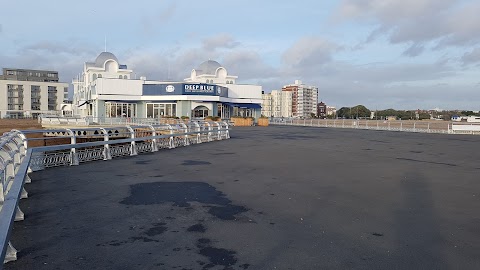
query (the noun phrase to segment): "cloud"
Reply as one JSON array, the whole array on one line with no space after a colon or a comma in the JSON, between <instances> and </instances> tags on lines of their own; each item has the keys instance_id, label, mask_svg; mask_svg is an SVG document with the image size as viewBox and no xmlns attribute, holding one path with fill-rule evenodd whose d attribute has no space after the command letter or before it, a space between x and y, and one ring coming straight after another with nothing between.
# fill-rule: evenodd
<instances>
[{"instance_id":1,"label":"cloud","mask_svg":"<svg viewBox=\"0 0 480 270\"><path fill-rule=\"evenodd\" d=\"M335 51L339 49L339 46L327 40L321 38L315 37L305 37L300 39L291 47L285 51L282 57L284 62L288 66L298 67L301 66L315 66L322 65L331 61L332 59L332 55Z\"/></svg>"},{"instance_id":2,"label":"cloud","mask_svg":"<svg viewBox=\"0 0 480 270\"><path fill-rule=\"evenodd\" d=\"M358 21L374 25L376 27L366 39L370 41L384 34L392 44L409 43L413 45L404 52L404 55L411 56L419 55L424 50L419 50L425 43L432 43L433 48L444 48L450 46L470 46L480 41L480 7L480 1L447 0L343 0L334 16L337 21Z\"/></svg>"},{"instance_id":3,"label":"cloud","mask_svg":"<svg viewBox=\"0 0 480 270\"><path fill-rule=\"evenodd\" d=\"M408 49L404 51L403 55L413 57L420 55L425 49L426 48L422 45L418 44L413 44L413 45L408 48Z\"/></svg>"},{"instance_id":4,"label":"cloud","mask_svg":"<svg viewBox=\"0 0 480 270\"><path fill-rule=\"evenodd\" d=\"M465 66L466 65L480 63L480 47L478 47L469 52L467 52L462 56L461 60Z\"/></svg>"},{"instance_id":5,"label":"cloud","mask_svg":"<svg viewBox=\"0 0 480 270\"><path fill-rule=\"evenodd\" d=\"M224 33L222 33L217 35L209 37L203 40L203 48L206 50L215 50L219 48L224 48L231 49L236 47L241 43L236 41L235 40L231 35Z\"/></svg>"},{"instance_id":6,"label":"cloud","mask_svg":"<svg viewBox=\"0 0 480 270\"><path fill-rule=\"evenodd\" d=\"M40 41L20 48L19 52L22 53L40 54L44 53L49 54L62 54L62 53L66 54L75 55L94 54L95 52L94 50L90 49L92 46L77 40L71 40L64 42Z\"/></svg>"},{"instance_id":7,"label":"cloud","mask_svg":"<svg viewBox=\"0 0 480 270\"><path fill-rule=\"evenodd\" d=\"M261 80L278 77L278 71L274 68L266 64L259 53L254 51L248 50L236 50L238 51L233 51L226 54L223 60L223 64L229 73L230 74L237 76L243 81L254 81L255 83Z\"/></svg>"},{"instance_id":8,"label":"cloud","mask_svg":"<svg viewBox=\"0 0 480 270\"><path fill-rule=\"evenodd\" d=\"M171 2L170 2L168 6L164 9L159 12L158 21L164 23L168 21L175 15L177 7L177 2L175 1Z\"/></svg>"},{"instance_id":9,"label":"cloud","mask_svg":"<svg viewBox=\"0 0 480 270\"><path fill-rule=\"evenodd\" d=\"M177 7L177 1L171 1L165 8L157 9L152 12L146 12L142 17L140 24L142 27L142 32L147 35L153 35L157 33L161 29L163 29L162 26L166 25L173 17L176 13Z\"/></svg>"}]
</instances>

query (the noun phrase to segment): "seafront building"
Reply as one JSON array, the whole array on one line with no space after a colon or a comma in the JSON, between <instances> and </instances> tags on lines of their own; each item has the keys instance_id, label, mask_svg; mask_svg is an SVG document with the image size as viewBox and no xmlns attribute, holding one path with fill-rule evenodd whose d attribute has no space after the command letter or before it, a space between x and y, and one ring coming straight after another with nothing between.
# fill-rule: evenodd
<instances>
[{"instance_id":1,"label":"seafront building","mask_svg":"<svg viewBox=\"0 0 480 270\"><path fill-rule=\"evenodd\" d=\"M3 73L0 77L0 118L12 118L35 117L41 114L56 114L62 109L61 104L68 99L68 83L59 82L58 71L39 70L21 69L3 68Z\"/></svg>"},{"instance_id":2,"label":"seafront building","mask_svg":"<svg viewBox=\"0 0 480 270\"><path fill-rule=\"evenodd\" d=\"M209 116L216 116L225 119L235 116L253 117L257 118L261 116L262 92L262 87L258 85L239 84L235 83L238 77L228 74L227 69L215 61L209 60L204 62L190 72L190 76L181 82L169 82L148 80L144 76L137 79L132 78L133 71L125 65L120 63L115 55L109 52L103 52L92 62L86 62L81 75L73 81L74 88L73 103L74 115L104 118L105 117L125 117L148 118L175 117L203 118Z\"/></svg>"},{"instance_id":3,"label":"seafront building","mask_svg":"<svg viewBox=\"0 0 480 270\"><path fill-rule=\"evenodd\" d=\"M262 97L263 101L262 110L262 115L269 117L292 117L292 92L283 91L279 90L272 90L271 93L263 94Z\"/></svg>"},{"instance_id":4,"label":"seafront building","mask_svg":"<svg viewBox=\"0 0 480 270\"><path fill-rule=\"evenodd\" d=\"M282 91L291 92L292 94L292 117L309 117L317 115L318 89L317 87L313 86L308 86L304 84L299 80L295 80L295 84L285 85L282 89Z\"/></svg>"}]
</instances>

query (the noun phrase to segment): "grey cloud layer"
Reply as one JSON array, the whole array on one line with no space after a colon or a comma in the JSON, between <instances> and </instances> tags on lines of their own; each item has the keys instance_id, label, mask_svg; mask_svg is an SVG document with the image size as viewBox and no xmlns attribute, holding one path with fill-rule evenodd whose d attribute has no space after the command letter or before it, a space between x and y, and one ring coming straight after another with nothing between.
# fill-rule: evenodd
<instances>
[{"instance_id":1,"label":"grey cloud layer","mask_svg":"<svg viewBox=\"0 0 480 270\"><path fill-rule=\"evenodd\" d=\"M179 81L189 76L192 68L196 68L202 62L209 59L215 59L225 66L230 74L239 76L239 83L257 83L262 85L267 92L274 89L278 89L296 79L300 79L309 84L319 86L320 99L331 105L342 106L352 106L358 104L363 104L371 108L403 108L408 109L441 107L445 108L478 109L476 100L480 99L480 85L464 83L460 85L438 84L443 81L456 78L460 72L450 61L441 61L429 63L375 63L363 65L356 65L336 59L336 54L343 50L342 46L318 37L307 37L301 38L283 52L281 66L272 66L263 58L261 49L244 48L232 35L220 34L205 38L197 47L184 48L180 45L165 49L133 48L115 53L122 64L126 64L135 71L137 77L145 75L150 79ZM0 52L0 62L9 67L54 69L59 71L62 81L70 82L82 70L84 61L93 61L100 52L91 50L92 46L76 40L67 43L40 42L19 48L16 55L7 57ZM463 61L470 64L480 62L480 47L463 55ZM456 92L462 92L458 95L451 95Z\"/></svg>"},{"instance_id":2,"label":"grey cloud layer","mask_svg":"<svg viewBox=\"0 0 480 270\"><path fill-rule=\"evenodd\" d=\"M343 0L335 16L336 20L359 20L377 25L376 29L371 32L368 42L380 35L386 35L391 43L409 43L413 45L405 53L405 55L414 56L419 55L423 50L423 46L431 43L432 48L443 48L449 46L470 46L480 42L480 1L444 0Z\"/></svg>"}]
</instances>

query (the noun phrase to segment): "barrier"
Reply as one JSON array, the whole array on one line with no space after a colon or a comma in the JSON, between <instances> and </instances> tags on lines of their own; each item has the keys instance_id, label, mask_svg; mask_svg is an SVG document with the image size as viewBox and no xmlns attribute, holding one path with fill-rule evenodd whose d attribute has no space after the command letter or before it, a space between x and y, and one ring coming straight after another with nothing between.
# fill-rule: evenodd
<instances>
[{"instance_id":1,"label":"barrier","mask_svg":"<svg viewBox=\"0 0 480 270\"><path fill-rule=\"evenodd\" d=\"M81 129L29 130L22 131L12 130L0 138L0 244L2 248L0 258L5 263L17 259L17 252L9 240L14 221L20 221L24 219L24 215L19 206L19 200L29 197L23 185L32 182L27 173L53 167L62 166L74 166L86 162L101 160L110 160L117 157L126 156L135 156L142 153L156 152L162 149L167 149L220 140L230 139L229 126L226 122L212 124L202 121L192 121L187 123L127 126L117 127L104 127ZM59 138L70 138L70 144L64 144L27 148L28 141L35 140L54 140ZM27 134L46 133L56 135L43 138L27 138ZM86 138L96 141L80 143L76 140Z\"/></svg>"},{"instance_id":2,"label":"barrier","mask_svg":"<svg viewBox=\"0 0 480 270\"><path fill-rule=\"evenodd\" d=\"M393 131L405 132L426 133L455 134L480 134L480 125L471 125L453 124L447 121L414 121L406 120L398 121L376 120L339 119L297 119L287 118L283 119L279 118L275 118L269 123L272 125L280 125L303 126L332 128L365 129L370 130Z\"/></svg>"}]
</instances>

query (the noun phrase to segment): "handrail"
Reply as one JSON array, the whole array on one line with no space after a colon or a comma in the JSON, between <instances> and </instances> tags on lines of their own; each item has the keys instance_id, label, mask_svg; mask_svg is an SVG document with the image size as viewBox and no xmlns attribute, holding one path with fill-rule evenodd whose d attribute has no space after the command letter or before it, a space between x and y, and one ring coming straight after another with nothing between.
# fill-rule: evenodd
<instances>
[{"instance_id":1,"label":"handrail","mask_svg":"<svg viewBox=\"0 0 480 270\"><path fill-rule=\"evenodd\" d=\"M405 120L399 121L375 120L339 119L301 119L285 118L283 119L275 118L270 121L271 125L305 126L314 127L357 129L388 131L424 133L457 134L471 134L480 135L480 128L476 125L470 125L453 123L441 121L413 121Z\"/></svg>"},{"instance_id":2,"label":"handrail","mask_svg":"<svg viewBox=\"0 0 480 270\"><path fill-rule=\"evenodd\" d=\"M224 126L218 124L216 129L211 128L203 130L175 133L171 130L170 134L164 134L156 135L155 126L129 126L131 137L123 139L110 140L106 128L100 128L105 140L100 141L77 143L75 131L66 129L57 132L71 133L71 136L62 138L71 138L71 144L66 144L25 148L27 139L21 131L10 132L0 138L0 176L0 190L3 200L0 200L0 245L2 249L0 260L5 263L17 259L17 251L10 243L10 236L14 221L20 221L24 219L24 215L19 206L19 200L28 197L23 184L31 182L28 173L47 167L45 160L49 154L62 156L53 166L72 165L79 165L80 161L109 160L116 156L112 154L113 147L117 147L118 155L128 155L133 156L143 152L155 152L162 147L171 149L180 146L184 146L217 140L230 139L228 124L224 122ZM147 128L152 132L152 136L135 137L135 128ZM7 157L2 158L1 154L3 147L13 142L18 149L9 152L5 151ZM94 157L80 157L80 151L88 152ZM14 142L15 137L23 142L21 146ZM98 128L82 129L82 131L100 130ZM188 131L188 126L183 124L182 129ZM71 150L66 153L58 153L63 150ZM4 267L0 261L0 270ZM35 133L30 130L25 133ZM168 147L162 143L168 142ZM1 161L8 158L5 163ZM36 130L41 133L44 130ZM98 156L101 151L101 158Z\"/></svg>"}]
</instances>

